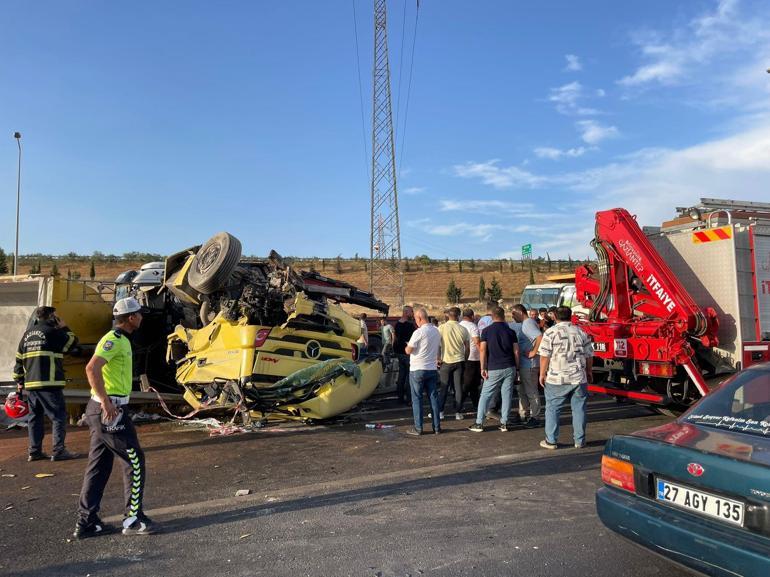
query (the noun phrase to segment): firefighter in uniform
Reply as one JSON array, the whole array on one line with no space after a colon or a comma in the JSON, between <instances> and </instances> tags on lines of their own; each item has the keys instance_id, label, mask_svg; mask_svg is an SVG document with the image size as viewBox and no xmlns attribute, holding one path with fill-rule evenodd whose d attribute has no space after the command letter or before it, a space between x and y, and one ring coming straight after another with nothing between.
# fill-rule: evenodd
<instances>
[{"instance_id":1,"label":"firefighter in uniform","mask_svg":"<svg viewBox=\"0 0 770 577\"><path fill-rule=\"evenodd\" d=\"M125 509L122 533L126 535L145 535L154 532L154 524L143 512L142 504L146 475L144 454L140 446L134 426L127 412L132 386L132 350L130 336L142 323L142 308L136 299L130 297L119 300L114 306L115 328L102 337L86 370L91 389L91 398L86 408L85 416L89 426L91 439L88 463L80 496L79 517L74 534L77 539L94 536L112 530L99 519L98 514L103 493L111 473L115 456L122 461L125 497Z\"/></svg>"},{"instance_id":2,"label":"firefighter in uniform","mask_svg":"<svg viewBox=\"0 0 770 577\"><path fill-rule=\"evenodd\" d=\"M65 353L78 354L77 338L55 314L55 308L46 306L36 308L34 324L24 333L18 347L13 375L20 395L26 388L31 417L28 426L29 441L28 458L30 462L50 458L42 450L44 435L44 416L48 415L53 424L53 450L50 459L56 461L77 458L77 454L69 452L65 447L66 425L67 416L64 397L65 375L63 367L63 357Z\"/></svg>"}]
</instances>

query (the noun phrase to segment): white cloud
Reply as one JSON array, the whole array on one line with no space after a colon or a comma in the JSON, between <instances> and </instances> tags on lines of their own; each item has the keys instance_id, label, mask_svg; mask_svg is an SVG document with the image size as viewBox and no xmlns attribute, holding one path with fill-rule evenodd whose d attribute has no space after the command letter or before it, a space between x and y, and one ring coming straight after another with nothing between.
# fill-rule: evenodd
<instances>
[{"instance_id":1,"label":"white cloud","mask_svg":"<svg viewBox=\"0 0 770 577\"><path fill-rule=\"evenodd\" d=\"M614 126L606 126L592 120L585 120L583 121L578 121L576 125L581 134L581 138L587 143L591 145L595 145L604 140L617 137L619 133L618 129Z\"/></svg>"},{"instance_id":2,"label":"white cloud","mask_svg":"<svg viewBox=\"0 0 770 577\"><path fill-rule=\"evenodd\" d=\"M587 107L581 104L588 96L585 89L578 80L556 88L552 88L548 97L548 101L554 103L557 111L562 114L567 115L576 115L585 116L596 115L601 112L593 108Z\"/></svg>"},{"instance_id":3,"label":"white cloud","mask_svg":"<svg viewBox=\"0 0 770 577\"><path fill-rule=\"evenodd\" d=\"M491 185L496 188L509 188L514 186L535 187L544 184L544 178L515 166L504 168L497 167L498 160L495 159L480 163L469 162L462 165L456 165L453 167L455 175L465 178L478 178L485 184Z\"/></svg>"},{"instance_id":4,"label":"white cloud","mask_svg":"<svg viewBox=\"0 0 770 577\"><path fill-rule=\"evenodd\" d=\"M558 160L564 157L576 158L584 155L589 149L585 147L578 147L566 149L561 149L550 147L536 147L533 151L537 157L553 160Z\"/></svg>"},{"instance_id":5,"label":"white cloud","mask_svg":"<svg viewBox=\"0 0 770 577\"><path fill-rule=\"evenodd\" d=\"M426 191L426 187L418 187L414 186L416 187L409 187L401 190L402 193L408 195L417 195L421 194Z\"/></svg>"},{"instance_id":6,"label":"white cloud","mask_svg":"<svg viewBox=\"0 0 770 577\"><path fill-rule=\"evenodd\" d=\"M510 233L527 233L539 239L535 246L551 253L552 257L570 254L577 259L590 253L589 242L593 234L593 215L595 211L621 207L638 216L639 225L657 225L673 216L675 207L695 205L701 197L767 202L767 184L770 180L770 118L764 118L758 126L736 134L680 149L649 148L618 158L613 162L584 170L551 174L529 173L525 182L532 188L563 191L558 205L566 212L552 211L548 226L518 231L511 224ZM478 179L494 188L508 188L521 185L520 181L509 178L510 169L492 162L481 164L483 170L470 172L466 177ZM544 201L537 208L543 211L550 203ZM462 206L462 201L453 201Z\"/></svg>"},{"instance_id":7,"label":"white cloud","mask_svg":"<svg viewBox=\"0 0 770 577\"><path fill-rule=\"evenodd\" d=\"M499 231L508 229L506 225L498 224L461 222L449 224L435 224L429 219L420 219L422 220L409 222L409 225L420 229L425 233L430 235L446 237L461 236L468 237L485 242L491 240L493 233Z\"/></svg>"},{"instance_id":8,"label":"white cloud","mask_svg":"<svg viewBox=\"0 0 770 577\"><path fill-rule=\"evenodd\" d=\"M761 53L769 56L770 40L765 13L756 18L739 15L738 0L719 0L714 7L666 33L646 30L634 32L632 42L637 46L642 62L634 71L616 82L627 89L638 89L656 85L664 86L700 83L710 92L724 84L729 84L729 77L737 66ZM759 68L753 72L759 75Z\"/></svg>"},{"instance_id":9,"label":"white cloud","mask_svg":"<svg viewBox=\"0 0 770 577\"><path fill-rule=\"evenodd\" d=\"M566 54L565 57L566 61L566 65L564 69L566 71L574 72L581 71L583 67L579 57L573 54Z\"/></svg>"}]
</instances>

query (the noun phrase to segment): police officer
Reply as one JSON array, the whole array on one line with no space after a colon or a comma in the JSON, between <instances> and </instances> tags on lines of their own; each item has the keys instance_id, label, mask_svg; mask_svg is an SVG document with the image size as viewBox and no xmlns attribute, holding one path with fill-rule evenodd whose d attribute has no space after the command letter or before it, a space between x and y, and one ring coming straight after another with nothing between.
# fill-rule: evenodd
<instances>
[{"instance_id":1,"label":"police officer","mask_svg":"<svg viewBox=\"0 0 770 577\"><path fill-rule=\"evenodd\" d=\"M80 539L97 535L112 530L99 519L98 514L103 493L111 473L114 457L120 459L123 467L125 500L125 510L122 533L126 535L145 535L154 532L154 524L143 512L142 504L146 475L144 454L140 446L134 426L127 412L132 386L132 359L131 334L138 329L142 321L142 308L134 297L118 300L114 307L115 328L102 337L86 370L91 389L91 398L86 408L85 416L90 429L91 441L88 463L80 496L79 517L73 537Z\"/></svg>"},{"instance_id":2,"label":"police officer","mask_svg":"<svg viewBox=\"0 0 770 577\"><path fill-rule=\"evenodd\" d=\"M559 432L559 418L561 407L565 401L569 401L571 406L575 448L585 447L587 387L592 378L592 364L593 350L590 337L579 327L571 323L571 308L560 306L555 311L557 324L547 329L542 337L538 351L540 358L539 384L545 388L545 438L539 445L547 449L556 449Z\"/></svg>"},{"instance_id":3,"label":"police officer","mask_svg":"<svg viewBox=\"0 0 770 577\"><path fill-rule=\"evenodd\" d=\"M63 357L65 353L78 354L77 338L55 314L55 308L48 306L37 307L34 316L34 323L24 334L18 347L13 375L20 395L26 388L31 417L28 428L29 439L28 462L50 458L41 450L44 437L44 416L47 415L53 424L53 450L50 460L55 461L72 459L79 456L65 449L66 423L67 417L63 391L65 384L65 375L63 367Z\"/></svg>"}]
</instances>

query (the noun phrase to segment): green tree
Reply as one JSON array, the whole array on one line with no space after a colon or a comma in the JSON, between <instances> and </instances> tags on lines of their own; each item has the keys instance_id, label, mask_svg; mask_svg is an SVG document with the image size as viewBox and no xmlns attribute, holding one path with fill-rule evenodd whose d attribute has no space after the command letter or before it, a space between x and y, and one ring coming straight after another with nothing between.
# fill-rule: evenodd
<instances>
[{"instance_id":1,"label":"green tree","mask_svg":"<svg viewBox=\"0 0 770 577\"><path fill-rule=\"evenodd\" d=\"M454 279L451 279L446 292L448 302L451 304L459 303L462 295L462 289L456 286Z\"/></svg>"},{"instance_id":2,"label":"green tree","mask_svg":"<svg viewBox=\"0 0 770 577\"><path fill-rule=\"evenodd\" d=\"M503 273L503 259L499 260L499 271L502 276Z\"/></svg>"},{"instance_id":3,"label":"green tree","mask_svg":"<svg viewBox=\"0 0 770 577\"><path fill-rule=\"evenodd\" d=\"M530 273L529 284L535 284L534 268L533 267L532 261L530 261L529 272Z\"/></svg>"},{"instance_id":4,"label":"green tree","mask_svg":"<svg viewBox=\"0 0 770 577\"><path fill-rule=\"evenodd\" d=\"M94 280L96 275L95 266L94 260L91 260L90 263L89 276L91 280Z\"/></svg>"},{"instance_id":5,"label":"green tree","mask_svg":"<svg viewBox=\"0 0 770 577\"><path fill-rule=\"evenodd\" d=\"M448 258L446 258L445 261L445 268L446 272L449 272L450 270L450 263Z\"/></svg>"},{"instance_id":6,"label":"green tree","mask_svg":"<svg viewBox=\"0 0 770 577\"><path fill-rule=\"evenodd\" d=\"M471 272L475 271L475 263L474 259L470 259L469 263L469 267L471 271Z\"/></svg>"},{"instance_id":7,"label":"green tree","mask_svg":"<svg viewBox=\"0 0 770 577\"><path fill-rule=\"evenodd\" d=\"M81 278L81 273L78 271L74 271L71 273L71 277L73 280L77 280Z\"/></svg>"},{"instance_id":8,"label":"green tree","mask_svg":"<svg viewBox=\"0 0 770 577\"><path fill-rule=\"evenodd\" d=\"M486 287L484 279L482 275L479 280L478 295L478 299L480 302L484 302L486 298Z\"/></svg>"},{"instance_id":9,"label":"green tree","mask_svg":"<svg viewBox=\"0 0 770 577\"><path fill-rule=\"evenodd\" d=\"M419 261L422 267L422 272L427 272L427 270L431 263L431 258L424 254L419 257Z\"/></svg>"},{"instance_id":10,"label":"green tree","mask_svg":"<svg viewBox=\"0 0 770 577\"><path fill-rule=\"evenodd\" d=\"M59 276L60 275L57 264L55 263L53 263L51 270L51 275L55 277Z\"/></svg>"},{"instance_id":11,"label":"green tree","mask_svg":"<svg viewBox=\"0 0 770 577\"><path fill-rule=\"evenodd\" d=\"M462 260L458 260L458 270L461 274L463 271L463 262Z\"/></svg>"},{"instance_id":12,"label":"green tree","mask_svg":"<svg viewBox=\"0 0 770 577\"><path fill-rule=\"evenodd\" d=\"M503 293L502 288L496 278L493 276L489 289L488 288L489 300L494 301L502 300Z\"/></svg>"},{"instance_id":13,"label":"green tree","mask_svg":"<svg viewBox=\"0 0 770 577\"><path fill-rule=\"evenodd\" d=\"M8 261L7 263L8 258L6 254L2 248L0 248L0 274L8 274L9 272Z\"/></svg>"},{"instance_id":14,"label":"green tree","mask_svg":"<svg viewBox=\"0 0 770 577\"><path fill-rule=\"evenodd\" d=\"M551 272L552 268L552 261L551 261L549 253L547 251L546 255L547 259L547 267L548 272Z\"/></svg>"},{"instance_id":15,"label":"green tree","mask_svg":"<svg viewBox=\"0 0 770 577\"><path fill-rule=\"evenodd\" d=\"M341 255L336 256L336 265L335 270L337 274L342 274L343 270L342 268Z\"/></svg>"},{"instance_id":16,"label":"green tree","mask_svg":"<svg viewBox=\"0 0 770 577\"><path fill-rule=\"evenodd\" d=\"M404 272L411 272L409 261L409 260L410 259L407 258L403 259L403 268Z\"/></svg>"}]
</instances>

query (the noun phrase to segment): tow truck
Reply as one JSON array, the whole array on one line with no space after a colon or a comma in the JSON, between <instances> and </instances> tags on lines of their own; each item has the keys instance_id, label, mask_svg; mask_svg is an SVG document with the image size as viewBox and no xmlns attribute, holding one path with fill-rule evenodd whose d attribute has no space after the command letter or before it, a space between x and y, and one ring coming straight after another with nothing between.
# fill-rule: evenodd
<instances>
[{"instance_id":1,"label":"tow truck","mask_svg":"<svg viewBox=\"0 0 770 577\"><path fill-rule=\"evenodd\" d=\"M728 375L757 362L770 361L770 204L703 198L698 206L677 209L678 217L659 226L641 228L630 213L621 207L596 213L595 236L591 243L597 255L597 264L580 265L575 276L577 298L588 313L574 312L573 320L593 338L596 382L588 390L649 405L666 414L677 414L705 395Z\"/></svg>"}]
</instances>

